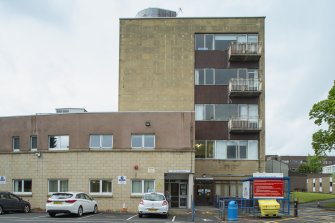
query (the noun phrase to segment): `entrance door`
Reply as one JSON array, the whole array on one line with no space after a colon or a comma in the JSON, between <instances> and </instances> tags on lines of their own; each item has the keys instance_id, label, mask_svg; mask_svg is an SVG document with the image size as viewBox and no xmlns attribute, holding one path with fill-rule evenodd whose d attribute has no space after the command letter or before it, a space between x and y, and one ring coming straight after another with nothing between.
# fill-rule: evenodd
<instances>
[{"instance_id":1,"label":"entrance door","mask_svg":"<svg viewBox=\"0 0 335 223\"><path fill-rule=\"evenodd\" d=\"M179 183L171 183L171 205L172 209L174 207L179 208Z\"/></svg>"},{"instance_id":2,"label":"entrance door","mask_svg":"<svg viewBox=\"0 0 335 223\"><path fill-rule=\"evenodd\" d=\"M213 205L213 198L214 194L213 187L213 182L204 180L205 181L197 181L195 185L195 204L198 205L204 206L207 205Z\"/></svg>"},{"instance_id":3,"label":"entrance door","mask_svg":"<svg viewBox=\"0 0 335 223\"><path fill-rule=\"evenodd\" d=\"M179 207L182 208L186 208L187 206L187 200L188 196L187 185L186 183L180 183L179 186L180 186Z\"/></svg>"}]
</instances>

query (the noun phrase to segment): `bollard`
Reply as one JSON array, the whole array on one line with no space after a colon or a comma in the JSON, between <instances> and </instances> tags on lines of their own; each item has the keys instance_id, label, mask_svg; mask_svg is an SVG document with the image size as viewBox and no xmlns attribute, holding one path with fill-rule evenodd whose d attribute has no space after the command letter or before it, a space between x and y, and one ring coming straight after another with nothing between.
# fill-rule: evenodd
<instances>
[{"instance_id":1,"label":"bollard","mask_svg":"<svg viewBox=\"0 0 335 223\"><path fill-rule=\"evenodd\" d=\"M298 201L296 197L294 200L294 217L298 217Z\"/></svg>"}]
</instances>

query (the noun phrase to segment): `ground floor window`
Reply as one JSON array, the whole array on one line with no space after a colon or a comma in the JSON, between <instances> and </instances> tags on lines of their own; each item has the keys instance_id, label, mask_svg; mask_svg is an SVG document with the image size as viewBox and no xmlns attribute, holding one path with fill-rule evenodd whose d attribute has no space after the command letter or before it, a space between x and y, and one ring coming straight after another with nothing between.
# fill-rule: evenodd
<instances>
[{"instance_id":1,"label":"ground floor window","mask_svg":"<svg viewBox=\"0 0 335 223\"><path fill-rule=\"evenodd\" d=\"M131 193L136 195L137 194L141 194L149 192L154 192L155 190L155 181L153 180L145 180L133 179L132 182L132 188Z\"/></svg>"},{"instance_id":2,"label":"ground floor window","mask_svg":"<svg viewBox=\"0 0 335 223\"><path fill-rule=\"evenodd\" d=\"M30 179L17 179L13 180L13 192L16 193L31 193L32 191L32 180Z\"/></svg>"},{"instance_id":3,"label":"ground floor window","mask_svg":"<svg viewBox=\"0 0 335 223\"><path fill-rule=\"evenodd\" d=\"M108 179L102 180L104 179L99 179L101 180L90 180L90 194L112 194L112 180Z\"/></svg>"},{"instance_id":4,"label":"ground floor window","mask_svg":"<svg viewBox=\"0 0 335 223\"><path fill-rule=\"evenodd\" d=\"M216 182L215 185L215 194L219 196L228 197L242 197L242 191L243 189L242 182L236 181L223 181L221 182Z\"/></svg>"},{"instance_id":5,"label":"ground floor window","mask_svg":"<svg viewBox=\"0 0 335 223\"><path fill-rule=\"evenodd\" d=\"M68 192L68 180L66 179L50 179L48 182L48 193L64 192Z\"/></svg>"}]
</instances>

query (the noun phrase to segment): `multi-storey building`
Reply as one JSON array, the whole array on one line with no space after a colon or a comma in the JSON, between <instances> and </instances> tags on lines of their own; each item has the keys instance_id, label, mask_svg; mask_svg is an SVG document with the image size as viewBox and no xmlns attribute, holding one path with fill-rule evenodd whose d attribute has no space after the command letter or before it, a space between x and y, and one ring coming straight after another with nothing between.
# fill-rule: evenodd
<instances>
[{"instance_id":1,"label":"multi-storey building","mask_svg":"<svg viewBox=\"0 0 335 223\"><path fill-rule=\"evenodd\" d=\"M194 157L193 147L194 141L194 114L190 112L136 112L126 113L122 112L114 113L66 113L74 111L61 109L62 114L44 114L28 116L0 117L0 191L11 191L31 202L33 208L44 209L47 198L54 192L79 191L87 192L97 200L100 210L119 210L124 207L131 211L135 211L143 193L150 191L165 192L163 188L168 188L172 191L171 198L171 206L187 207L190 203L193 189ZM176 194L177 187L180 193Z\"/></svg>"},{"instance_id":2,"label":"multi-storey building","mask_svg":"<svg viewBox=\"0 0 335 223\"><path fill-rule=\"evenodd\" d=\"M264 17L208 18L179 18L173 17L165 18L152 17L148 18L130 18L120 19L119 111L195 111L195 166L194 197L197 205L209 205L213 203L214 195L233 196L241 196L242 190L241 179L252 175L253 172L265 172L265 101L264 32Z\"/></svg>"}]
</instances>

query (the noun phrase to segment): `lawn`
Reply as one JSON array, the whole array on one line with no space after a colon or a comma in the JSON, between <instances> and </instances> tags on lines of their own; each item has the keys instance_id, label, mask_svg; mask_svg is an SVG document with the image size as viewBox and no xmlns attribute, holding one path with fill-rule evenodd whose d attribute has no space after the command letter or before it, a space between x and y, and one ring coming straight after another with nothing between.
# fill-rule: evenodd
<instances>
[{"instance_id":1,"label":"lawn","mask_svg":"<svg viewBox=\"0 0 335 223\"><path fill-rule=\"evenodd\" d=\"M317 193L297 192L291 192L291 202L293 202L295 197L296 198L297 198L299 202L300 203L304 203L316 201L332 199L335 199L335 194L331 194Z\"/></svg>"}]
</instances>

